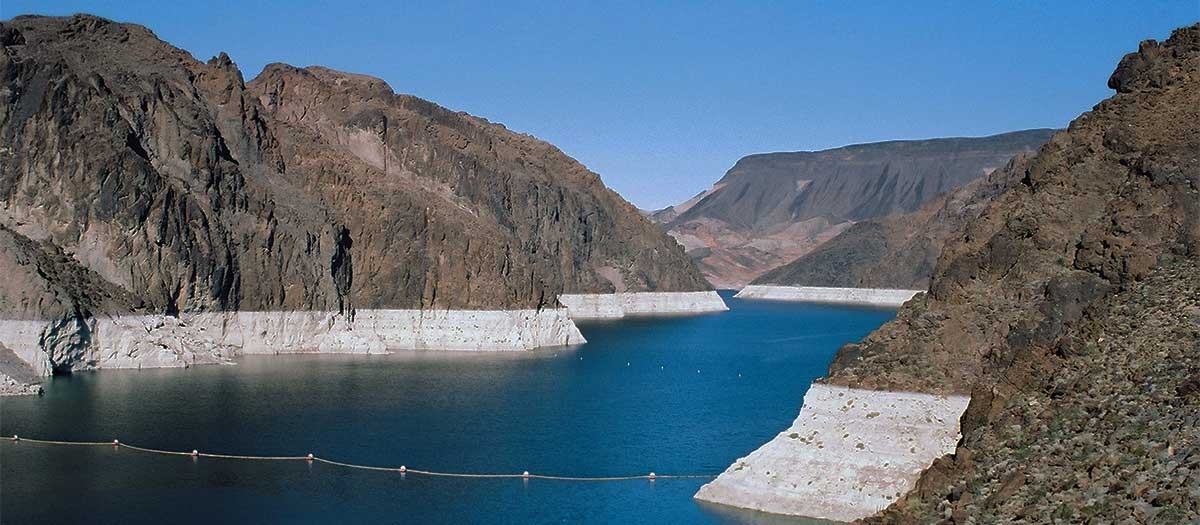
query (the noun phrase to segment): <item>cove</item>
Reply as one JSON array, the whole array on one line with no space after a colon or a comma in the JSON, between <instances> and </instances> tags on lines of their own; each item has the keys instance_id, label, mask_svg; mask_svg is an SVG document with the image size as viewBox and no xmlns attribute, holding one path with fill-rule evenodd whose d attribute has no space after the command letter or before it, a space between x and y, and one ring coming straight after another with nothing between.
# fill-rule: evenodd
<instances>
[{"instance_id":1,"label":"cove","mask_svg":"<svg viewBox=\"0 0 1200 525\"><path fill-rule=\"evenodd\" d=\"M579 323L588 344L526 352L469 353L407 352L376 356L338 355L246 356L233 366L202 366L185 369L103 371L53 378L42 397L0 398L0 434L78 440L121 441L163 449L266 455L318 455L346 462L458 472L529 472L560 475L716 474L790 425L812 380L823 375L838 346L861 338L895 314L891 309L741 300L721 292L731 311L697 316L640 318ZM193 523L218 521L367 522L768 523L797 521L696 503L691 497L706 480L591 482L449 479L347 470L332 466L160 456L107 448L55 447L7 441L0 445L0 513L6 522Z\"/></svg>"}]
</instances>

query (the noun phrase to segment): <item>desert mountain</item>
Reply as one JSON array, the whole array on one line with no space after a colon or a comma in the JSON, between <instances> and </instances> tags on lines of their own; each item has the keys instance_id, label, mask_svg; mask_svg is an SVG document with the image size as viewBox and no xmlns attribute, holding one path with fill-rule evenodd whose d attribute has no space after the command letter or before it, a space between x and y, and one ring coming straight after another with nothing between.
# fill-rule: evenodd
<instances>
[{"instance_id":1,"label":"desert mountain","mask_svg":"<svg viewBox=\"0 0 1200 525\"><path fill-rule=\"evenodd\" d=\"M926 290L945 240L957 233L967 221L977 216L992 199L1017 181L1011 180L1012 174L1021 172L1017 165L1028 161L1026 155L1017 155L1006 168L992 171L988 176L936 197L922 205L917 211L858 222L807 254L789 263L764 273L750 284L769 285Z\"/></svg>"},{"instance_id":2,"label":"desert mountain","mask_svg":"<svg viewBox=\"0 0 1200 525\"><path fill-rule=\"evenodd\" d=\"M678 244L602 183L598 176L551 145L485 120L395 92L380 79L317 67L269 66L248 85L228 55L201 62L141 27L80 14L72 17L19 16L0 25L0 266L12 277L0 284L0 329L11 349L40 370L87 368L96 359L118 366L175 366L229 357L229 347L266 333L289 346L300 328L311 330L303 344L370 349L389 337L410 337L422 324L405 330L395 316L370 320L371 332L333 324L336 318L352 323L356 311L537 310L558 306L558 294L633 291L694 291L711 289ZM468 333L522 347L575 339L556 336L548 323L512 318ZM207 312L325 312L336 317L205 318L221 335L194 325L177 327L173 318ZM124 322L108 323L106 342L97 344L97 319L128 313L152 316L134 323L167 335L136 338L139 328ZM441 345L469 344L446 334L468 334L448 317L425 331Z\"/></svg>"},{"instance_id":3,"label":"desert mountain","mask_svg":"<svg viewBox=\"0 0 1200 525\"><path fill-rule=\"evenodd\" d=\"M928 291L905 305L896 318L859 343L842 348L831 367L829 382L858 388L972 395L961 421L963 436L954 454L935 463L909 495L877 520L890 523L979 522L1084 522L1128 519L1135 522L1180 523L1200 518L1198 462L1200 403L1200 204L1200 24L1177 30L1166 42L1147 41L1121 61L1108 83L1117 93L1078 118L1027 162L1013 163L1004 178L1016 181L945 242Z\"/></svg>"},{"instance_id":4,"label":"desert mountain","mask_svg":"<svg viewBox=\"0 0 1200 525\"><path fill-rule=\"evenodd\" d=\"M808 253L857 222L916 211L933 198L963 186L1006 164L1014 155L1035 150L1053 134L1054 130L1038 129L977 138L953 138L888 142L854 145L824 151L757 154L742 158L712 188L682 204L652 213L651 217L683 244L710 282L719 287L740 287L765 272Z\"/></svg>"},{"instance_id":5,"label":"desert mountain","mask_svg":"<svg viewBox=\"0 0 1200 525\"><path fill-rule=\"evenodd\" d=\"M249 85L224 53L203 64L141 27L85 15L64 18L19 17L2 25L0 132L3 137L0 222L15 234L64 253L113 288L127 292L138 306L154 311L385 308L510 308L550 306L558 293L633 290L685 291L708 288L677 245L600 182L600 178L548 143L411 96L396 95L383 80L325 69L270 65ZM6 294L5 310L30 310L23 294Z\"/></svg>"}]
</instances>

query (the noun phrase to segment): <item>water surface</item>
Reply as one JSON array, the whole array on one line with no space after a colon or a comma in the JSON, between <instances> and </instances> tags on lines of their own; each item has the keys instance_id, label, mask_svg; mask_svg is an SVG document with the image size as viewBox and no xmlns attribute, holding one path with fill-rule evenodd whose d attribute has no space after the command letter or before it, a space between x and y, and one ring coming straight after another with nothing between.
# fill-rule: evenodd
<instances>
[{"instance_id":1,"label":"water surface","mask_svg":"<svg viewBox=\"0 0 1200 525\"><path fill-rule=\"evenodd\" d=\"M591 476L655 473L716 474L787 427L797 414L809 383L824 373L838 346L861 338L895 314L890 310L738 300L723 292L731 312L688 317L644 318L580 325L588 344L526 353L471 353L404 352L386 356L291 356L243 358L237 365L178 369L82 373L49 381L42 397L0 398L0 434L58 439L111 440L175 450L274 455L316 455L347 462L459 472L515 472ZM590 482L446 479L349 470L319 463L243 461L149 455L122 449L11 444L0 444L0 520L4 522L187 523L238 521L302 522L537 523L763 523L774 518L696 503L691 497L705 480Z\"/></svg>"}]
</instances>

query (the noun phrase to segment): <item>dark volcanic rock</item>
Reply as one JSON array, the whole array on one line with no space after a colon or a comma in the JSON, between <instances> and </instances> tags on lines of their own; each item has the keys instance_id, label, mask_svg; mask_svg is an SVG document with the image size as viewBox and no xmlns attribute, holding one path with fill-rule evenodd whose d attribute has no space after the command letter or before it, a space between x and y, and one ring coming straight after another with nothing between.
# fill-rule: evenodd
<instances>
[{"instance_id":1,"label":"dark volcanic rock","mask_svg":"<svg viewBox=\"0 0 1200 525\"><path fill-rule=\"evenodd\" d=\"M830 383L866 388L969 394L973 397L962 419L963 439L955 456L935 462L913 492L874 521L893 523L929 523L962 518L979 522L1066 522L1115 521L1181 523L1200 518L1200 466L1194 453L1200 444L1200 411L1186 394L1200 353L1200 281L1200 24L1178 30L1164 43L1148 43L1122 61L1112 85L1120 91L1074 121L1028 161L1008 168L1013 184L945 243L927 294L905 304L896 318L860 343L842 349L830 370Z\"/></svg>"},{"instance_id":2,"label":"dark volcanic rock","mask_svg":"<svg viewBox=\"0 0 1200 525\"><path fill-rule=\"evenodd\" d=\"M124 299L104 305L171 314L184 311L388 308L521 308L554 305L558 292L689 291L709 288L679 247L581 165L547 143L410 96L397 95L380 79L323 69L271 65L248 86L227 54L202 63L141 27L82 15L62 18L19 17L0 25L0 222L19 238L32 239L65 256L101 288ZM30 289L5 299L6 314L58 318L67 308L38 308L41 291ZM91 301L88 293L56 300L63 305Z\"/></svg>"},{"instance_id":3,"label":"dark volcanic rock","mask_svg":"<svg viewBox=\"0 0 1200 525\"><path fill-rule=\"evenodd\" d=\"M688 202L651 215L690 250L707 247L713 251L697 261L710 281L719 286L740 287L764 272L810 252L855 222L919 211L930 200L972 182L1005 165L1015 155L1035 150L1053 134L1055 130L1037 129L976 138L953 138L886 142L848 146L824 151L758 154L744 157L709 191Z\"/></svg>"}]
</instances>

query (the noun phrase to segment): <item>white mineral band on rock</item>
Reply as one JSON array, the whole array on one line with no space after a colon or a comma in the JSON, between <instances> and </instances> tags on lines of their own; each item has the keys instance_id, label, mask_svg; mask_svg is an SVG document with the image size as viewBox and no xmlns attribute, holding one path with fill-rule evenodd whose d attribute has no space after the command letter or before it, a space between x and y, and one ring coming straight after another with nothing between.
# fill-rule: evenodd
<instances>
[{"instance_id":1,"label":"white mineral band on rock","mask_svg":"<svg viewBox=\"0 0 1200 525\"><path fill-rule=\"evenodd\" d=\"M814 287L798 286L748 285L735 295L735 298L828 303L861 304L880 306L898 307L923 290L867 288Z\"/></svg>"},{"instance_id":2,"label":"white mineral band on rock","mask_svg":"<svg viewBox=\"0 0 1200 525\"><path fill-rule=\"evenodd\" d=\"M519 351L544 347L581 344L586 342L565 309L521 310L358 310L352 320L336 312L297 311L184 313L178 318L161 315L128 315L91 319L86 329L74 325L50 329L50 321L0 320L0 341L41 375L49 375L51 361L80 363L79 368L154 368L218 362L243 354L322 353L382 353L394 349L473 351Z\"/></svg>"},{"instance_id":3,"label":"white mineral band on rock","mask_svg":"<svg viewBox=\"0 0 1200 525\"><path fill-rule=\"evenodd\" d=\"M710 502L771 513L845 521L862 519L882 510L912 489L919 475L937 458L953 452L960 438L959 420L969 401L969 396L941 396L917 393L877 391L813 384L806 395L801 412L791 427L746 457L740 459L713 481L700 488L695 498Z\"/></svg>"},{"instance_id":4,"label":"white mineral band on rock","mask_svg":"<svg viewBox=\"0 0 1200 525\"><path fill-rule=\"evenodd\" d=\"M522 310L357 310L352 321L334 312L240 312L234 316L218 313L202 313L185 316L186 321L218 332L222 340L239 348L242 353L250 354L298 352L355 353L382 353L390 349L469 351L507 351L530 350L542 347L581 344L586 342L564 309Z\"/></svg>"},{"instance_id":5,"label":"white mineral band on rock","mask_svg":"<svg viewBox=\"0 0 1200 525\"><path fill-rule=\"evenodd\" d=\"M563 294L558 296L559 302L568 309L573 319L611 319L637 315L668 315L728 311L727 306L716 291L703 291L699 292L631 292L607 294Z\"/></svg>"}]
</instances>

